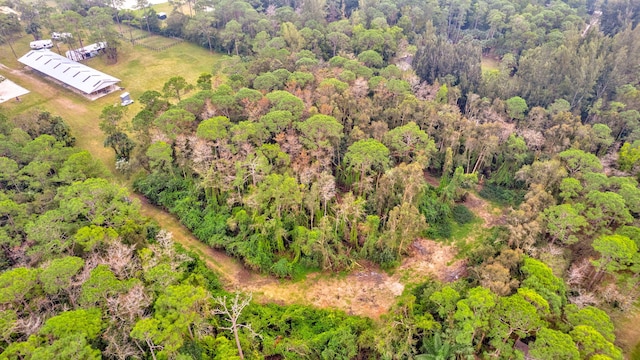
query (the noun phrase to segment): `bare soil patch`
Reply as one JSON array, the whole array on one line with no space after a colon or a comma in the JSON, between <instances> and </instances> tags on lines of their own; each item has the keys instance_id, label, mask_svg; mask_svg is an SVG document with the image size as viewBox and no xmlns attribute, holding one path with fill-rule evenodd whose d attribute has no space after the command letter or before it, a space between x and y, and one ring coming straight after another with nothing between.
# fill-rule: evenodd
<instances>
[{"instance_id":1,"label":"bare soil patch","mask_svg":"<svg viewBox=\"0 0 640 360\"><path fill-rule=\"evenodd\" d=\"M495 207L490 203L473 193L468 193L463 204L473 212L477 216L483 220L483 228L489 228L506 224L506 215L502 209Z\"/></svg>"},{"instance_id":2,"label":"bare soil patch","mask_svg":"<svg viewBox=\"0 0 640 360\"><path fill-rule=\"evenodd\" d=\"M440 183L440 180L427 171L425 171L424 174L424 178L426 182L430 185L434 187L438 187Z\"/></svg>"}]
</instances>

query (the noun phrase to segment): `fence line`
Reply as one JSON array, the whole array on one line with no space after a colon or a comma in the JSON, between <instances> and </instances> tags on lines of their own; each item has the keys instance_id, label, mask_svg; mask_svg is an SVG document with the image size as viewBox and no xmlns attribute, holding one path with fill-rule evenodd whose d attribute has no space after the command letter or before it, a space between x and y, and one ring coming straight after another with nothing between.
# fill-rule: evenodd
<instances>
[{"instance_id":1,"label":"fence line","mask_svg":"<svg viewBox=\"0 0 640 360\"><path fill-rule=\"evenodd\" d=\"M153 36L162 37L164 36L151 33L147 33L133 38L134 39L128 38L123 34L119 34L121 38L127 41L132 43L134 45L139 45L153 51L159 52L165 50L178 44L185 40L180 38L174 37L165 37L175 41L167 45L159 46L158 47L149 45L144 43L145 42L139 41Z\"/></svg>"},{"instance_id":2,"label":"fence line","mask_svg":"<svg viewBox=\"0 0 640 360\"><path fill-rule=\"evenodd\" d=\"M133 44L135 45L139 45L153 51L160 52L177 45L184 41L183 39L173 38L171 39L177 40L174 42L166 45L160 46L157 47L145 44L142 42L137 42L139 41L134 40Z\"/></svg>"}]
</instances>

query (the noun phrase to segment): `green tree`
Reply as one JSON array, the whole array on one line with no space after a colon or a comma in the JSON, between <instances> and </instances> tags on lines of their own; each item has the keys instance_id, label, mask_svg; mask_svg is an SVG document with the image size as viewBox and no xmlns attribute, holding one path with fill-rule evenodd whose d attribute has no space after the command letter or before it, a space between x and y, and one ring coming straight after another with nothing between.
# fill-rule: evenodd
<instances>
[{"instance_id":1,"label":"green tree","mask_svg":"<svg viewBox=\"0 0 640 360\"><path fill-rule=\"evenodd\" d=\"M236 56L239 56L239 44L243 37L242 25L234 19L226 23L224 29L220 32L220 36L229 54L231 53L231 49L233 48Z\"/></svg>"},{"instance_id":2,"label":"green tree","mask_svg":"<svg viewBox=\"0 0 640 360\"><path fill-rule=\"evenodd\" d=\"M85 263L83 259L78 257L68 256L53 260L39 275L39 279L45 292L50 295L55 295L62 291L70 291L72 278L81 270Z\"/></svg>"},{"instance_id":3,"label":"green tree","mask_svg":"<svg viewBox=\"0 0 640 360\"><path fill-rule=\"evenodd\" d=\"M426 230L427 226L425 218L414 205L407 203L403 203L395 207L389 212L387 221L385 225L385 229L380 238L385 244L384 248L380 249L382 251L397 251L397 258L408 252L409 247L417 237L421 235Z\"/></svg>"},{"instance_id":4,"label":"green tree","mask_svg":"<svg viewBox=\"0 0 640 360\"><path fill-rule=\"evenodd\" d=\"M373 175L377 175L385 171L390 166L389 150L384 144L374 139L358 140L348 148L344 158L344 162L346 170L352 172L356 177L356 182L359 190L359 194L363 194L368 186L366 181L370 180L369 176Z\"/></svg>"},{"instance_id":5,"label":"green tree","mask_svg":"<svg viewBox=\"0 0 640 360\"><path fill-rule=\"evenodd\" d=\"M18 57L13 47L14 39L22 30L18 16L11 14L6 14L2 13L4 14L0 14L0 43L7 43L13 53L16 60Z\"/></svg>"},{"instance_id":6,"label":"green tree","mask_svg":"<svg viewBox=\"0 0 640 360\"><path fill-rule=\"evenodd\" d=\"M160 344L165 340L165 336L160 328L161 322L154 318L145 318L138 321L130 332L130 336L134 339L144 341L151 353L152 359L157 360L157 356L156 351L164 347Z\"/></svg>"},{"instance_id":7,"label":"green tree","mask_svg":"<svg viewBox=\"0 0 640 360\"><path fill-rule=\"evenodd\" d=\"M640 164L640 141L637 141L632 144L625 142L621 148L619 152L619 156L618 163L621 170L636 173L640 170L640 166L637 164Z\"/></svg>"},{"instance_id":8,"label":"green tree","mask_svg":"<svg viewBox=\"0 0 640 360\"><path fill-rule=\"evenodd\" d=\"M99 265L91 271L89 279L81 286L80 304L85 307L100 305L105 305L108 297L116 295L126 290L127 285L123 282L117 279L114 274L107 265Z\"/></svg>"},{"instance_id":9,"label":"green tree","mask_svg":"<svg viewBox=\"0 0 640 360\"><path fill-rule=\"evenodd\" d=\"M191 89L191 87L182 76L176 76L170 78L163 86L162 92L166 98L171 98L175 97L179 101L181 101L181 95L182 95Z\"/></svg>"},{"instance_id":10,"label":"green tree","mask_svg":"<svg viewBox=\"0 0 640 360\"><path fill-rule=\"evenodd\" d=\"M291 126L295 119L292 113L288 111L280 110L275 110L269 112L260 118L260 122L264 127L271 135L275 135L280 133Z\"/></svg>"},{"instance_id":11,"label":"green tree","mask_svg":"<svg viewBox=\"0 0 640 360\"><path fill-rule=\"evenodd\" d=\"M284 212L296 215L302 200L302 194L295 178L278 174L270 174L259 184L254 192L248 197L246 201L259 208L262 213L268 214L277 218L281 218Z\"/></svg>"},{"instance_id":12,"label":"green tree","mask_svg":"<svg viewBox=\"0 0 640 360\"><path fill-rule=\"evenodd\" d=\"M547 232L551 237L551 244L555 243L555 241L559 241L564 244L568 245L573 244L579 241L578 237L575 235L588 225L586 219L581 215L576 207L570 204L564 204L552 206L544 210L543 216L543 220L546 221L546 228Z\"/></svg>"},{"instance_id":13,"label":"green tree","mask_svg":"<svg viewBox=\"0 0 640 360\"><path fill-rule=\"evenodd\" d=\"M500 298L491 318L491 330L489 336L492 338L491 343L496 349L502 349L514 334L517 339L523 338L535 333L546 326L546 322L541 318L537 307L527 300L521 293L517 293L508 297Z\"/></svg>"},{"instance_id":14,"label":"green tree","mask_svg":"<svg viewBox=\"0 0 640 360\"><path fill-rule=\"evenodd\" d=\"M566 317L569 323L573 326L585 325L590 326L600 332L607 341L611 342L615 342L614 325L609 316L606 312L593 306L587 306L581 309L573 304L568 304L565 308Z\"/></svg>"},{"instance_id":15,"label":"green tree","mask_svg":"<svg viewBox=\"0 0 640 360\"><path fill-rule=\"evenodd\" d=\"M623 359L622 352L610 342L605 339L599 332L590 326L584 325L578 325L569 333L577 346L582 359L590 358L599 354L601 355L605 355L612 359L617 360Z\"/></svg>"},{"instance_id":16,"label":"green tree","mask_svg":"<svg viewBox=\"0 0 640 360\"><path fill-rule=\"evenodd\" d=\"M454 320L454 315L456 311L457 304L461 297L459 293L454 289L449 286L445 286L439 291L434 292L429 298L430 301L437 305L437 312L440 317L444 321L448 324L450 328L453 328Z\"/></svg>"},{"instance_id":17,"label":"green tree","mask_svg":"<svg viewBox=\"0 0 640 360\"><path fill-rule=\"evenodd\" d=\"M304 38L302 37L294 24L290 22L285 22L280 25L280 32L282 37L288 46L292 53L298 52L299 50L303 48L304 44Z\"/></svg>"},{"instance_id":18,"label":"green tree","mask_svg":"<svg viewBox=\"0 0 640 360\"><path fill-rule=\"evenodd\" d=\"M274 91L266 95L266 97L272 105L272 110L278 110L289 111L293 115L295 120L299 120L303 113L305 109L303 101L299 98L295 96L288 92L279 90L278 91Z\"/></svg>"},{"instance_id":19,"label":"green tree","mask_svg":"<svg viewBox=\"0 0 640 360\"><path fill-rule=\"evenodd\" d=\"M556 330L542 328L536 335L536 340L529 348L531 356L538 359L550 359L554 358L559 359L576 360L580 359L580 354L571 336Z\"/></svg>"},{"instance_id":20,"label":"green tree","mask_svg":"<svg viewBox=\"0 0 640 360\"><path fill-rule=\"evenodd\" d=\"M84 150L69 156L65 161L59 171L59 178L69 183L76 181L81 181L92 178L106 177L107 171L102 162L93 158L89 152Z\"/></svg>"},{"instance_id":21,"label":"green tree","mask_svg":"<svg viewBox=\"0 0 640 360\"><path fill-rule=\"evenodd\" d=\"M612 228L632 222L633 218L629 212L623 197L616 193L612 192L603 192L592 190L586 195L587 204L587 208L585 212L586 219L592 224L592 228L589 229L593 234L604 229Z\"/></svg>"},{"instance_id":22,"label":"green tree","mask_svg":"<svg viewBox=\"0 0 640 360\"><path fill-rule=\"evenodd\" d=\"M343 127L334 117L326 115L315 115L302 122L298 123L297 126L302 135L301 141L303 145L309 149L325 148L328 149L335 149L338 145L340 140L343 136Z\"/></svg>"},{"instance_id":23,"label":"green tree","mask_svg":"<svg viewBox=\"0 0 640 360\"><path fill-rule=\"evenodd\" d=\"M80 335L89 340L95 339L102 331L103 324L100 309L81 309L63 312L47 320L38 333L45 335L49 335L58 338L62 338L73 335Z\"/></svg>"},{"instance_id":24,"label":"green tree","mask_svg":"<svg viewBox=\"0 0 640 360\"><path fill-rule=\"evenodd\" d=\"M159 296L154 305L155 312L154 317L158 319L166 332L175 333L170 337L181 338L188 336L192 341L196 340L195 329L200 328L206 321L201 315L208 312L208 295L205 289L201 287L195 287L191 285L177 285L167 287L164 292ZM170 349L165 348L162 352L171 353Z\"/></svg>"},{"instance_id":25,"label":"green tree","mask_svg":"<svg viewBox=\"0 0 640 360\"><path fill-rule=\"evenodd\" d=\"M469 290L467 297L457 302L454 317L457 324L456 329L460 329L455 334L455 342L462 345L471 346L475 342L478 348L482 345L482 341L490 329L490 316L493 309L497 303L497 296L488 289L479 286Z\"/></svg>"},{"instance_id":26,"label":"green tree","mask_svg":"<svg viewBox=\"0 0 640 360\"><path fill-rule=\"evenodd\" d=\"M561 279L555 276L551 268L541 261L526 256L520 270L524 273L526 277L522 282L522 286L527 287L534 290L542 296L549 304L554 313L559 314L566 303L566 291L564 283Z\"/></svg>"},{"instance_id":27,"label":"green tree","mask_svg":"<svg viewBox=\"0 0 640 360\"><path fill-rule=\"evenodd\" d=\"M35 269L31 269L22 267L18 267L4 272L0 275L0 304L7 305L12 305L20 309L28 309L27 302L33 296L35 291L39 288L37 281L39 271Z\"/></svg>"},{"instance_id":28,"label":"green tree","mask_svg":"<svg viewBox=\"0 0 640 360\"><path fill-rule=\"evenodd\" d=\"M377 52L373 50L365 50L358 55L358 60L363 63L368 67L373 67L378 68L382 67L384 61L381 55Z\"/></svg>"},{"instance_id":29,"label":"green tree","mask_svg":"<svg viewBox=\"0 0 640 360\"><path fill-rule=\"evenodd\" d=\"M32 359L70 360L98 360L102 358L100 350L92 347L84 336L76 334L77 335L70 335L54 341L50 344L46 343L39 347L33 349L32 355Z\"/></svg>"},{"instance_id":30,"label":"green tree","mask_svg":"<svg viewBox=\"0 0 640 360\"><path fill-rule=\"evenodd\" d=\"M55 199L60 205L59 211L66 221L82 223L85 225L91 224L116 228L137 217L137 208L128 197L128 192L123 188L115 186L105 179L99 179L91 178L81 182L76 182L68 186L59 189Z\"/></svg>"},{"instance_id":31,"label":"green tree","mask_svg":"<svg viewBox=\"0 0 640 360\"><path fill-rule=\"evenodd\" d=\"M396 162L403 162L410 163L417 160L421 165L425 167L429 166L431 158L436 151L435 143L430 137L413 122L409 122L408 124L394 128L384 135L384 143L389 149L391 154L396 160Z\"/></svg>"},{"instance_id":32,"label":"green tree","mask_svg":"<svg viewBox=\"0 0 640 360\"><path fill-rule=\"evenodd\" d=\"M528 109L528 105L524 99L518 96L514 96L506 100L507 113L511 119L520 120L524 120L525 113Z\"/></svg>"},{"instance_id":33,"label":"green tree","mask_svg":"<svg viewBox=\"0 0 640 360\"><path fill-rule=\"evenodd\" d=\"M228 131L231 126L231 121L226 117L222 116L219 116L202 121L199 125L196 132L197 136L201 138L210 140L215 141L221 140L227 138Z\"/></svg>"},{"instance_id":34,"label":"green tree","mask_svg":"<svg viewBox=\"0 0 640 360\"><path fill-rule=\"evenodd\" d=\"M618 235L602 235L594 240L592 244L593 248L600 254L600 258L592 262L600 272L614 272L626 269L630 265L632 264L634 257L638 251L638 247L635 242L626 236Z\"/></svg>"},{"instance_id":35,"label":"green tree","mask_svg":"<svg viewBox=\"0 0 640 360\"><path fill-rule=\"evenodd\" d=\"M576 149L572 149L561 152L559 156L563 162L570 176L575 177L579 174L589 172L602 172L602 166L599 159L595 155Z\"/></svg>"},{"instance_id":36,"label":"green tree","mask_svg":"<svg viewBox=\"0 0 640 360\"><path fill-rule=\"evenodd\" d=\"M127 108L117 105L106 105L103 109L99 118L101 120L99 124L100 129L107 135L111 135L120 132L125 131L120 123L126 113Z\"/></svg>"},{"instance_id":37,"label":"green tree","mask_svg":"<svg viewBox=\"0 0 640 360\"><path fill-rule=\"evenodd\" d=\"M151 144L147 150L146 155L149 159L150 166L152 170L157 171L164 171L170 169L173 163L173 150L170 145L163 141L158 141Z\"/></svg>"},{"instance_id":38,"label":"green tree","mask_svg":"<svg viewBox=\"0 0 640 360\"><path fill-rule=\"evenodd\" d=\"M75 244L80 245L85 252L91 252L102 247L118 238L118 234L114 229L102 227L102 226L91 225L89 226L85 226L79 229L75 234L73 238Z\"/></svg>"},{"instance_id":39,"label":"green tree","mask_svg":"<svg viewBox=\"0 0 640 360\"><path fill-rule=\"evenodd\" d=\"M193 114L183 109L171 108L154 120L154 125L156 126L168 136L172 139L175 139L178 135L186 132L193 127L196 119Z\"/></svg>"},{"instance_id":40,"label":"green tree","mask_svg":"<svg viewBox=\"0 0 640 360\"><path fill-rule=\"evenodd\" d=\"M107 136L104 141L104 147L110 147L114 150L116 158L116 163L120 160L128 161L130 158L132 152L136 145L134 141L130 139L126 133L122 132L117 132Z\"/></svg>"}]
</instances>

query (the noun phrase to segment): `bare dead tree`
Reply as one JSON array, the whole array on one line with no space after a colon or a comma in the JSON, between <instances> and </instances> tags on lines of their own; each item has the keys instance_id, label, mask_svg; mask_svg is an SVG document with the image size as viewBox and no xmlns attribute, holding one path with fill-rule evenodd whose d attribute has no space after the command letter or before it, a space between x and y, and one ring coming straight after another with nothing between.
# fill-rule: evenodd
<instances>
[{"instance_id":1,"label":"bare dead tree","mask_svg":"<svg viewBox=\"0 0 640 360\"><path fill-rule=\"evenodd\" d=\"M227 296L220 297L216 297L212 300L219 306L212 310L214 315L222 315L225 321L229 322L231 325L227 327L220 327L220 329L231 331L234 335L240 358L244 360L244 357L239 338L238 332L240 328L244 328L250 331L253 336L262 337L253 330L250 324L243 324L239 322L239 317L241 316L242 312L250 303L252 299L252 295L250 294L246 297L242 297L240 293L236 292L235 296L228 305Z\"/></svg>"},{"instance_id":2,"label":"bare dead tree","mask_svg":"<svg viewBox=\"0 0 640 360\"><path fill-rule=\"evenodd\" d=\"M143 353L127 336L128 332L122 332L123 328L109 328L103 335L103 339L107 342L107 346L103 353L106 356L120 360L124 360L132 358L140 358ZM130 328L126 329L130 331Z\"/></svg>"},{"instance_id":3,"label":"bare dead tree","mask_svg":"<svg viewBox=\"0 0 640 360\"><path fill-rule=\"evenodd\" d=\"M107 264L116 275L121 279L128 278L135 267L134 255L135 246L131 245L127 245L119 241L114 241L109 247L106 255L100 259L102 264L103 263Z\"/></svg>"}]
</instances>

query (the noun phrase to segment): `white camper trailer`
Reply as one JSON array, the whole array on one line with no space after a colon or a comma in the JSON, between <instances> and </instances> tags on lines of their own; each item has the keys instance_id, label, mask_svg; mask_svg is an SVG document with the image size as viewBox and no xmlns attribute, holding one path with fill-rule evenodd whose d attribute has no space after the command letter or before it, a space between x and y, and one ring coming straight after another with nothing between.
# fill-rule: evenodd
<instances>
[{"instance_id":1,"label":"white camper trailer","mask_svg":"<svg viewBox=\"0 0 640 360\"><path fill-rule=\"evenodd\" d=\"M72 50L66 52L66 57L74 61L80 61L88 59L97 56L106 49L107 43L103 42L99 42L89 45L85 46L85 47Z\"/></svg>"},{"instance_id":2,"label":"white camper trailer","mask_svg":"<svg viewBox=\"0 0 640 360\"><path fill-rule=\"evenodd\" d=\"M46 39L48 40L38 40L30 42L30 48L34 50L49 49L53 47L53 44L51 39Z\"/></svg>"}]
</instances>

